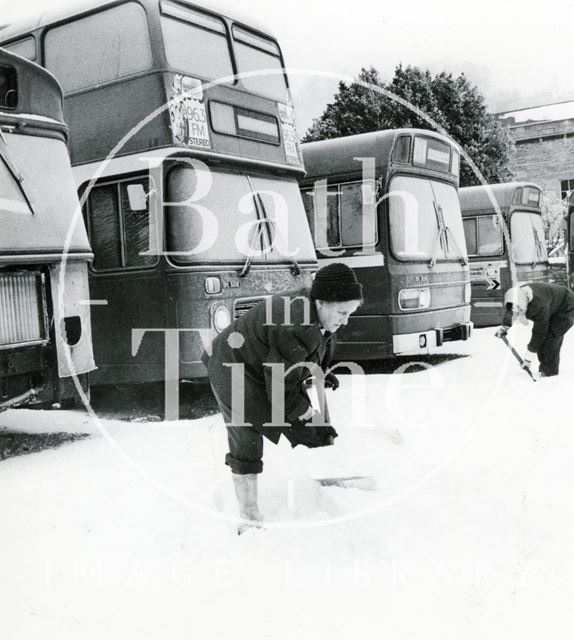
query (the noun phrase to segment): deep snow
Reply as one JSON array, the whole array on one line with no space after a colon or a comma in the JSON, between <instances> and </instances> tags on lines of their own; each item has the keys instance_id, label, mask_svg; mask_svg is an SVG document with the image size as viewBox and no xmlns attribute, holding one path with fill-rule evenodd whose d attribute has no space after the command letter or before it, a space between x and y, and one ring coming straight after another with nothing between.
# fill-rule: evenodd
<instances>
[{"instance_id":1,"label":"deep snow","mask_svg":"<svg viewBox=\"0 0 574 640\"><path fill-rule=\"evenodd\" d=\"M481 329L466 343L447 345L435 352L461 354L429 370L393 375L341 376L341 388L328 394L331 416L340 435L334 448L311 451L267 444L259 503L268 523L266 530L237 537L232 482L223 461L227 441L220 416L174 422L131 423L112 420L96 421L81 411L10 411L0 415L0 424L14 430L91 432L94 437L59 449L6 460L0 464L1 549L0 635L4 639L238 639L396 638L412 640L571 638L574 628L572 597L574 519L570 502L574 483L574 430L570 413L574 382L574 331L565 338L561 376L533 383L494 334L494 329ZM371 473L378 479L378 492L319 486L311 477L338 474ZM529 330L512 328L511 339L523 349ZM361 409L362 383L366 402Z\"/></svg>"}]
</instances>

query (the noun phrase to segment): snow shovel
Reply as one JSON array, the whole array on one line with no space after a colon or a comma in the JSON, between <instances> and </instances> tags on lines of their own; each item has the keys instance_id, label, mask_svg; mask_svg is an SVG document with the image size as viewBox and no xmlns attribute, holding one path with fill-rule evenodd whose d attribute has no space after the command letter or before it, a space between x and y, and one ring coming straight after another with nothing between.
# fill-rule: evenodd
<instances>
[{"instance_id":1,"label":"snow shovel","mask_svg":"<svg viewBox=\"0 0 574 640\"><path fill-rule=\"evenodd\" d=\"M347 476L313 477L313 479L321 485L325 487L336 487L348 489L359 489L367 491L374 491L378 489L377 482L375 478L371 476L361 475L349 475ZM325 399L325 392L324 385L314 377L306 382L306 391L312 406L315 410L322 413L327 421L329 421L329 414Z\"/></svg>"},{"instance_id":2,"label":"snow shovel","mask_svg":"<svg viewBox=\"0 0 574 640\"><path fill-rule=\"evenodd\" d=\"M505 335L501 335L500 338L509 349L512 353L521 366L528 374L535 383L538 378L535 373L531 370L529 366L524 366L524 360L521 356L516 350L510 343Z\"/></svg>"}]
</instances>

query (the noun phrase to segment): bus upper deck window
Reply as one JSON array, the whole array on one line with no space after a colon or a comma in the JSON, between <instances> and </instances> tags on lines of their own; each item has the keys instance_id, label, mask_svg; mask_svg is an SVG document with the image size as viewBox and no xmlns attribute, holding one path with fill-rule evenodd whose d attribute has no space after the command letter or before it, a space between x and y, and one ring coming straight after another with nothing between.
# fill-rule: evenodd
<instances>
[{"instance_id":1,"label":"bus upper deck window","mask_svg":"<svg viewBox=\"0 0 574 640\"><path fill-rule=\"evenodd\" d=\"M8 51L32 61L36 61L36 40L32 37L28 37L2 46Z\"/></svg>"},{"instance_id":2,"label":"bus upper deck window","mask_svg":"<svg viewBox=\"0 0 574 640\"><path fill-rule=\"evenodd\" d=\"M513 195L512 204L514 205L518 205L521 203L522 199L522 188L517 188Z\"/></svg>"},{"instance_id":3,"label":"bus upper deck window","mask_svg":"<svg viewBox=\"0 0 574 640\"><path fill-rule=\"evenodd\" d=\"M541 194L539 189L534 187L524 187L522 195L522 204L527 206L538 207L540 206L540 196Z\"/></svg>"},{"instance_id":4,"label":"bus upper deck window","mask_svg":"<svg viewBox=\"0 0 574 640\"><path fill-rule=\"evenodd\" d=\"M13 110L16 108L18 102L17 85L17 77L16 70L12 67L4 66L0 66L0 109Z\"/></svg>"},{"instance_id":5,"label":"bus upper deck window","mask_svg":"<svg viewBox=\"0 0 574 640\"><path fill-rule=\"evenodd\" d=\"M152 65L152 48L147 18L144 8L136 2L128 2L49 28L44 37L44 47L45 67L56 76L66 94L129 76L150 69ZM129 25L129 37L126 37L126 25Z\"/></svg>"},{"instance_id":6,"label":"bus upper deck window","mask_svg":"<svg viewBox=\"0 0 574 640\"><path fill-rule=\"evenodd\" d=\"M175 71L196 75L203 78L216 79L227 77L231 78L234 74L226 28L224 23L221 19L165 0L161 5L161 18L162 30L166 55L169 64Z\"/></svg>"},{"instance_id":7,"label":"bus upper deck window","mask_svg":"<svg viewBox=\"0 0 574 640\"><path fill-rule=\"evenodd\" d=\"M233 26L233 33L234 47L240 80L248 91L260 94L268 98L285 103L289 101L286 79L284 74L280 51L278 45L270 39L257 35L237 26Z\"/></svg>"}]
</instances>

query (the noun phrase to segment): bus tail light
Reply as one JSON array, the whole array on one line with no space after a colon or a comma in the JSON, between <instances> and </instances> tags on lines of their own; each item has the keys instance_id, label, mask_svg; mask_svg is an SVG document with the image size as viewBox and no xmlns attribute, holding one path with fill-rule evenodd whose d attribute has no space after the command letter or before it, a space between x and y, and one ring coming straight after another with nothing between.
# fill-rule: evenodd
<instances>
[{"instance_id":1,"label":"bus tail light","mask_svg":"<svg viewBox=\"0 0 574 640\"><path fill-rule=\"evenodd\" d=\"M220 305L212 309L212 322L213 326L217 333L221 333L231 322L231 318L230 313L227 307L222 305Z\"/></svg>"},{"instance_id":2,"label":"bus tail light","mask_svg":"<svg viewBox=\"0 0 574 640\"><path fill-rule=\"evenodd\" d=\"M471 300L471 286L470 282L465 284L464 293L464 302L465 304L469 304Z\"/></svg>"},{"instance_id":3,"label":"bus tail light","mask_svg":"<svg viewBox=\"0 0 574 640\"><path fill-rule=\"evenodd\" d=\"M426 308L430 307L430 289L426 288L422 288L418 289L404 289L399 292L399 306L401 310L408 310Z\"/></svg>"}]
</instances>

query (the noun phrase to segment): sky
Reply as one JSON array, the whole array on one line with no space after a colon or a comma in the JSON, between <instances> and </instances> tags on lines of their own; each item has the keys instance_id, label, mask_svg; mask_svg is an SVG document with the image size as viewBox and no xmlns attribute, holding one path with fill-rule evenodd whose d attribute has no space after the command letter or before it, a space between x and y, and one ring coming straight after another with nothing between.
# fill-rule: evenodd
<instances>
[{"instance_id":1,"label":"sky","mask_svg":"<svg viewBox=\"0 0 574 640\"><path fill-rule=\"evenodd\" d=\"M238 5L242 15L255 18L270 28L280 42L288 69L311 70L315 73L291 72L291 81L300 135L304 132L333 96L338 80L356 76L362 67L375 66L385 80L390 80L398 63L426 68L435 73L445 70L456 74L464 72L485 97L489 109L494 112L515 110L555 102L574 100L574 75L571 71L571 61L574 57L574 39L570 36L574 17L574 0L549 0L544 3L526 3L522 0L483 0L479 3L464 3L459 0L411 0L407 3L360 0L338 4L325 0L292 0L283 3L255 0L217 0L217 7L230 9L236 13ZM78 0L0 0L0 23L10 22L63 4L76 4Z\"/></svg>"}]
</instances>

